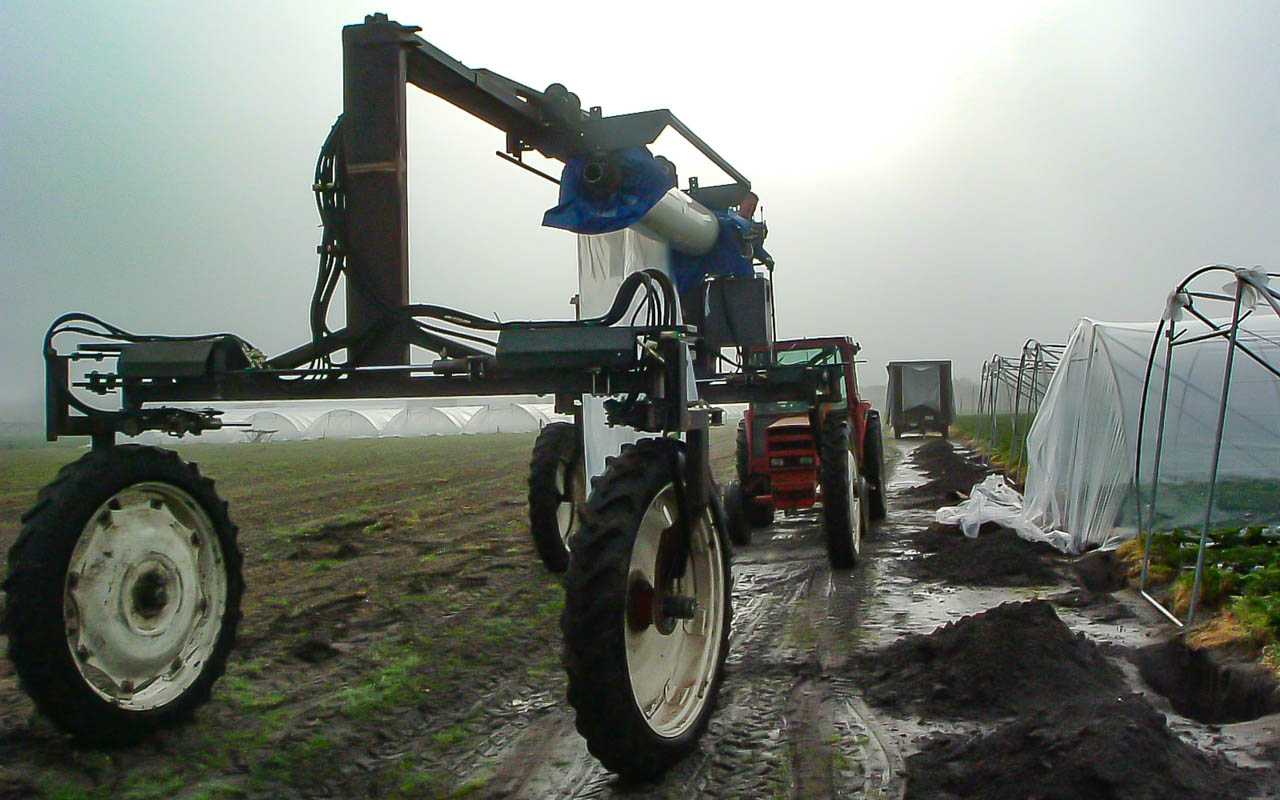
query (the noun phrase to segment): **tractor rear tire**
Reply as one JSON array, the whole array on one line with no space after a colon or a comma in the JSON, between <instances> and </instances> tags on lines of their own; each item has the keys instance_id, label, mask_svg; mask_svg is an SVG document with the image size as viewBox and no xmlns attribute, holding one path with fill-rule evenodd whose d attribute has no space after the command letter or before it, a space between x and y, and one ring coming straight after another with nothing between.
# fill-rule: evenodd
<instances>
[{"instance_id":1,"label":"tractor rear tire","mask_svg":"<svg viewBox=\"0 0 1280 800\"><path fill-rule=\"evenodd\" d=\"M766 527L772 524L775 518L776 511L772 503L758 503L752 498L746 498L744 505L747 520L752 527Z\"/></svg>"},{"instance_id":2,"label":"tractor rear tire","mask_svg":"<svg viewBox=\"0 0 1280 800\"><path fill-rule=\"evenodd\" d=\"M874 411L868 413L864 439L864 476L868 486L868 515L871 520L877 521L885 519L887 514L886 489L884 483L886 475L881 427L878 414Z\"/></svg>"},{"instance_id":3,"label":"tractor rear tire","mask_svg":"<svg viewBox=\"0 0 1280 800\"><path fill-rule=\"evenodd\" d=\"M570 558L569 541L576 532L581 511L588 492L579 427L569 422L553 422L544 427L537 438L532 453L528 483L528 498L530 530L536 550L547 569L559 575L567 569Z\"/></svg>"},{"instance_id":4,"label":"tractor rear tire","mask_svg":"<svg viewBox=\"0 0 1280 800\"><path fill-rule=\"evenodd\" d=\"M725 511L728 538L735 547L744 547L750 544L752 536L752 524L750 518L750 502L743 497L740 484L734 480L726 486L723 504Z\"/></svg>"},{"instance_id":5,"label":"tractor rear tire","mask_svg":"<svg viewBox=\"0 0 1280 800\"><path fill-rule=\"evenodd\" d=\"M750 477L750 453L745 418L738 422L735 449L735 468L738 483L743 486L747 485Z\"/></svg>"},{"instance_id":6,"label":"tractor rear tire","mask_svg":"<svg viewBox=\"0 0 1280 800\"><path fill-rule=\"evenodd\" d=\"M857 565L866 515L865 488L856 468L856 463L850 448L850 425L848 419L832 414L824 419L820 433L821 463L822 514L829 558L832 569L850 569Z\"/></svg>"},{"instance_id":7,"label":"tractor rear tire","mask_svg":"<svg viewBox=\"0 0 1280 800\"><path fill-rule=\"evenodd\" d=\"M744 487L750 484L750 454L745 419L739 421L737 432L735 455L735 466L739 487ZM775 515L775 507L771 504L761 504L753 502L750 496L743 492L745 516L747 523L753 527L765 527L773 523Z\"/></svg>"},{"instance_id":8,"label":"tractor rear tire","mask_svg":"<svg viewBox=\"0 0 1280 800\"><path fill-rule=\"evenodd\" d=\"M4 630L9 636L9 654L22 685L42 713L81 744L114 747L132 744L159 730L183 723L210 697L212 686L224 672L241 614L242 558L236 542L237 531L211 481L172 451L137 445L121 445L91 452L61 469L54 481L41 490L8 557Z\"/></svg>"},{"instance_id":9,"label":"tractor rear tire","mask_svg":"<svg viewBox=\"0 0 1280 800\"><path fill-rule=\"evenodd\" d=\"M670 439L649 439L625 448L596 483L585 511L565 581L565 607L561 618L569 703L576 709L576 726L591 753L608 769L631 781L660 775L694 749L708 724L724 673L731 616L729 556L715 507L692 522L692 539L681 578L675 580L664 558L672 554L674 523L680 511L673 476L684 458L682 446ZM663 597L684 610L681 617L668 609Z\"/></svg>"}]
</instances>

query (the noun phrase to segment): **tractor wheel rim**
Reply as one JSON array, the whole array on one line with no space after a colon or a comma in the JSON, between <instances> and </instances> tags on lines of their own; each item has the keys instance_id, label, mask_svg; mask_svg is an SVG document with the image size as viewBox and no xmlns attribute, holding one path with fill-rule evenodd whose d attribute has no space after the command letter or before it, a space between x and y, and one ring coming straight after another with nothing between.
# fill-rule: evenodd
<instances>
[{"instance_id":1,"label":"tractor wheel rim","mask_svg":"<svg viewBox=\"0 0 1280 800\"><path fill-rule=\"evenodd\" d=\"M228 581L220 539L208 514L188 493L170 483L148 482L127 487L99 507L82 530L70 560L64 584L64 618L66 638L72 658L87 685L102 698L125 710L144 711L161 707L178 698L193 684L216 647L227 603Z\"/></svg>"},{"instance_id":2,"label":"tractor wheel rim","mask_svg":"<svg viewBox=\"0 0 1280 800\"><path fill-rule=\"evenodd\" d=\"M578 524L578 511L585 503L585 466L580 460L572 465L563 461L558 462L555 477L555 487L561 499L556 509L557 528L562 541L567 547L570 539L576 531Z\"/></svg>"},{"instance_id":3,"label":"tractor wheel rim","mask_svg":"<svg viewBox=\"0 0 1280 800\"><path fill-rule=\"evenodd\" d=\"M675 488L670 483L657 494L642 517L631 554L627 609L623 620L628 671L634 702L650 727L659 737L678 738L696 725L709 701L719 657L725 622L723 598L726 583L721 546L708 511L695 523L684 577L654 591L662 579L658 573L663 532L674 524L677 512ZM654 607L664 594L693 599L697 604L691 619L676 619L670 633L663 633L652 618L660 612ZM648 624L636 624L636 605L648 603Z\"/></svg>"},{"instance_id":4,"label":"tractor wheel rim","mask_svg":"<svg viewBox=\"0 0 1280 800\"><path fill-rule=\"evenodd\" d=\"M853 552L859 555L862 531L862 518L861 495L859 483L860 479L856 469L856 464L851 455L847 461L849 501L850 526Z\"/></svg>"}]
</instances>

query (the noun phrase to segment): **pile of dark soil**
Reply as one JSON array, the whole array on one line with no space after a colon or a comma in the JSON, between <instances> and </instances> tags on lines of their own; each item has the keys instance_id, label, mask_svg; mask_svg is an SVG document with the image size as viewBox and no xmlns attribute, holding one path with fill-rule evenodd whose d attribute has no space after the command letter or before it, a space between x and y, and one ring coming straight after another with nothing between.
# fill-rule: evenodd
<instances>
[{"instance_id":1,"label":"pile of dark soil","mask_svg":"<svg viewBox=\"0 0 1280 800\"><path fill-rule=\"evenodd\" d=\"M935 523L912 536L912 545L923 554L906 562L907 571L915 577L928 580L941 580L960 585L1026 586L1056 583L1059 577L1052 565L1061 559L1059 553L1047 544L1026 541L1011 530L995 523L986 523L979 530L979 536L972 539L964 536L958 525Z\"/></svg>"},{"instance_id":2,"label":"pile of dark soil","mask_svg":"<svg viewBox=\"0 0 1280 800\"><path fill-rule=\"evenodd\" d=\"M904 490L901 495L906 498L913 498L919 501L937 499L956 500L961 495L967 496L973 486L995 470L980 455L959 453L948 440L934 439L915 449L910 456L912 462L929 480L924 484Z\"/></svg>"},{"instance_id":3,"label":"pile of dark soil","mask_svg":"<svg viewBox=\"0 0 1280 800\"><path fill-rule=\"evenodd\" d=\"M907 758L907 798L922 800L1041 798L1048 800L1238 800L1252 795L1254 783L1248 772L1190 746L1168 730L1164 719L1140 695L1104 696L1095 694L1051 706L983 737L949 736L932 739L920 753Z\"/></svg>"},{"instance_id":4,"label":"pile of dark soil","mask_svg":"<svg viewBox=\"0 0 1280 800\"><path fill-rule=\"evenodd\" d=\"M1096 550L1079 557L1071 563L1070 570L1082 587L1091 592L1107 593L1116 591L1126 586L1128 567L1116 554L1113 550L1108 551Z\"/></svg>"},{"instance_id":5,"label":"pile of dark soil","mask_svg":"<svg viewBox=\"0 0 1280 800\"><path fill-rule=\"evenodd\" d=\"M1114 695L1124 690L1121 671L1104 658L1092 641L1072 633L1045 600L1020 603L1007 603L939 628L929 635L912 635L858 661L857 676L867 687L866 696L872 703L893 711L928 717L964 718L984 720L1000 719L1057 705L1065 696Z\"/></svg>"}]
</instances>

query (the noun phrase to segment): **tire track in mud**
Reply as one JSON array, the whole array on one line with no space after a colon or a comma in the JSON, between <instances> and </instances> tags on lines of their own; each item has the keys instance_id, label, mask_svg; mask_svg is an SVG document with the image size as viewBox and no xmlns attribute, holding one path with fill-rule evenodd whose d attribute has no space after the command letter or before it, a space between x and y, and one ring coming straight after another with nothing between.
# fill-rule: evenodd
<instances>
[{"instance_id":1,"label":"tire track in mud","mask_svg":"<svg viewBox=\"0 0 1280 800\"><path fill-rule=\"evenodd\" d=\"M592 758L573 726L573 711L561 702L504 718L491 713L492 731L476 760L490 765L485 795L504 798L640 798L644 800L674 800L688 798L896 798L905 792L903 760L895 742L863 700L845 668L851 656L867 648L870 638L861 623L862 610L868 603L878 556L892 548L893 534L913 513L891 511L890 516L865 543L862 563L855 571L834 573L828 568L820 518L815 512L781 519L771 528L757 532L758 543L734 553L734 617L725 675L717 708L697 751L653 785L623 785ZM919 477L906 474L906 484Z\"/></svg>"}]
</instances>

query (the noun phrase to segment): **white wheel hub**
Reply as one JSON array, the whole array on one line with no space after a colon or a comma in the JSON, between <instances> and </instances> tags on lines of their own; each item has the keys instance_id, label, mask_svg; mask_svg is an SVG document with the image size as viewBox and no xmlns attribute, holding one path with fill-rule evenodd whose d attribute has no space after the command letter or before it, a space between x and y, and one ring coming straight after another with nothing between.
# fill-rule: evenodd
<instances>
[{"instance_id":1,"label":"white wheel hub","mask_svg":"<svg viewBox=\"0 0 1280 800\"><path fill-rule=\"evenodd\" d=\"M180 696L195 681L216 645L226 606L228 587L224 556L212 520L187 492L167 483L140 483L123 490L98 508L81 533L67 569L64 593L64 617L68 646L84 680L99 696L125 709L141 711L162 707Z\"/></svg>"},{"instance_id":2,"label":"white wheel hub","mask_svg":"<svg viewBox=\"0 0 1280 800\"><path fill-rule=\"evenodd\" d=\"M633 698L652 729L660 736L674 739L692 729L707 704L719 659L725 620L723 601L726 583L720 540L714 529L709 509L694 525L684 575L678 579L664 579L661 573L664 546L670 547L674 534L664 534L676 521L677 507L674 487L670 483L657 494L642 517L631 555L626 614L624 618L626 657Z\"/></svg>"},{"instance_id":3,"label":"white wheel hub","mask_svg":"<svg viewBox=\"0 0 1280 800\"><path fill-rule=\"evenodd\" d=\"M851 454L847 460L850 525L853 552L859 555L862 533L862 512L860 478L856 469L855 461Z\"/></svg>"},{"instance_id":4,"label":"white wheel hub","mask_svg":"<svg viewBox=\"0 0 1280 800\"><path fill-rule=\"evenodd\" d=\"M556 511L557 526L562 540L567 547L570 539L577 530L579 509L585 505L587 484L584 461L578 458L576 463L571 464L564 461L557 462L555 477L555 488L561 499Z\"/></svg>"}]
</instances>

